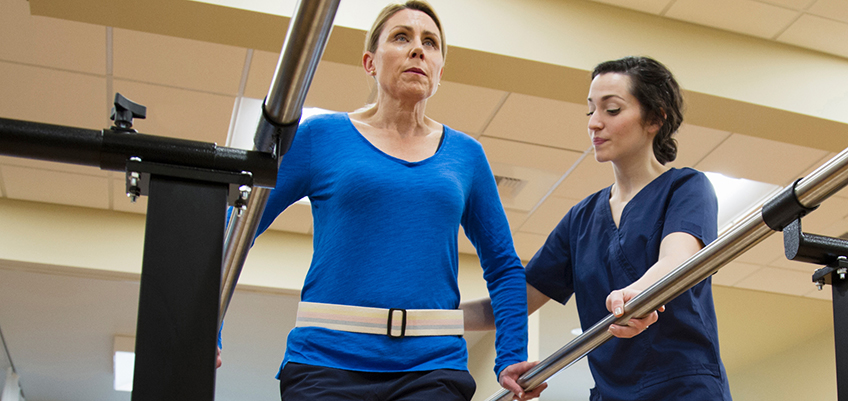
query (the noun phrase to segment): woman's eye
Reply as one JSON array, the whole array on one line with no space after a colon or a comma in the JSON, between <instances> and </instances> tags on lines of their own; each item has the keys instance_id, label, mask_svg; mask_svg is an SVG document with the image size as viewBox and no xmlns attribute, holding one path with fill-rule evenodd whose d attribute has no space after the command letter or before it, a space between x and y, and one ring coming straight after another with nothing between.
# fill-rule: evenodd
<instances>
[{"instance_id":1,"label":"woman's eye","mask_svg":"<svg viewBox=\"0 0 848 401\"><path fill-rule=\"evenodd\" d=\"M594 114L594 111L591 111L586 114L586 115L590 117Z\"/></svg>"},{"instance_id":2,"label":"woman's eye","mask_svg":"<svg viewBox=\"0 0 848 401\"><path fill-rule=\"evenodd\" d=\"M397 41L407 41L407 38L405 34L398 34L393 38Z\"/></svg>"},{"instance_id":3,"label":"woman's eye","mask_svg":"<svg viewBox=\"0 0 848 401\"><path fill-rule=\"evenodd\" d=\"M425 39L423 43L424 43L424 45L433 47L437 47L435 41L431 39Z\"/></svg>"},{"instance_id":4,"label":"woman's eye","mask_svg":"<svg viewBox=\"0 0 848 401\"><path fill-rule=\"evenodd\" d=\"M616 115L620 112L620 108L615 108L617 109L609 109L608 108L607 113L612 115Z\"/></svg>"}]
</instances>

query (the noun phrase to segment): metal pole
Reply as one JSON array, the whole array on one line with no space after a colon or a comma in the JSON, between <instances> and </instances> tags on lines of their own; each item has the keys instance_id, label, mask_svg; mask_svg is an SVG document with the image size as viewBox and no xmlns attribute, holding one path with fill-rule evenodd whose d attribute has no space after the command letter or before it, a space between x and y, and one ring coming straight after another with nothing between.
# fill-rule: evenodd
<instances>
[{"instance_id":1,"label":"metal pole","mask_svg":"<svg viewBox=\"0 0 848 401\"><path fill-rule=\"evenodd\" d=\"M263 113L254 138L255 150L266 152L275 151L279 162L290 145L299 120L308 89L324 50L340 0L302 0L298 4L290 24L273 80L263 107ZM249 196L246 210L240 214L233 213L227 229L219 314L219 328L222 323L250 247L254 238L270 192L268 188L256 187Z\"/></svg>"},{"instance_id":2,"label":"metal pole","mask_svg":"<svg viewBox=\"0 0 848 401\"><path fill-rule=\"evenodd\" d=\"M612 338L607 329L613 323L623 324L632 318L645 315L660 307L716 272L723 266L766 238L774 232L764 223L761 204L742 221L732 227L718 238L647 289L626 303L624 316L618 318L610 314L520 377L518 382L525 390L531 390L547 380L555 374L576 362L591 351ZM795 195L804 207L815 207L848 184L848 148L804 178L795 187ZM487 401L506 400L511 399L511 393L503 389L487 399Z\"/></svg>"}]
</instances>

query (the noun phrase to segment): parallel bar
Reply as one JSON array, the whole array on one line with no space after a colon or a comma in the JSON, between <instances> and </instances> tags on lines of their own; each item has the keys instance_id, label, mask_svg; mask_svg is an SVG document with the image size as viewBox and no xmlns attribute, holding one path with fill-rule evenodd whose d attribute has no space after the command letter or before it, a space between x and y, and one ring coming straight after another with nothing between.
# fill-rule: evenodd
<instances>
[{"instance_id":1,"label":"parallel bar","mask_svg":"<svg viewBox=\"0 0 848 401\"><path fill-rule=\"evenodd\" d=\"M716 272L723 266L766 238L774 232L764 223L762 215L762 205L760 205L743 220L647 289L626 303L624 316L617 318L610 314L519 378L519 383L524 389L529 390L548 380L552 376L576 362L591 351L613 337L606 329L613 323L625 324L629 319L650 313ZM848 148L803 179L795 187L795 193L800 202L805 206L813 208L848 184ZM511 399L511 393L503 389L486 400L488 401Z\"/></svg>"},{"instance_id":2,"label":"parallel bar","mask_svg":"<svg viewBox=\"0 0 848 401\"><path fill-rule=\"evenodd\" d=\"M276 183L277 161L270 153L221 147L211 143L135 133L116 132L109 130L100 131L71 127L0 118L0 155L19 157L99 167L104 170L125 171L127 160L131 157L138 157L144 161L192 168L234 172L251 171L255 185L272 188Z\"/></svg>"},{"instance_id":3,"label":"parallel bar","mask_svg":"<svg viewBox=\"0 0 848 401\"><path fill-rule=\"evenodd\" d=\"M845 339L848 339L848 280L833 277L832 284L833 315L834 317L834 332L836 360L837 393L839 401L843 401L848 400L848 380L844 380L848 375L848 344Z\"/></svg>"},{"instance_id":4,"label":"parallel bar","mask_svg":"<svg viewBox=\"0 0 848 401\"><path fill-rule=\"evenodd\" d=\"M263 106L263 114L254 138L255 150L269 152L274 150L279 162L290 145L297 127L308 89L324 50L340 0L303 0L298 3L295 14L291 21L272 83ZM219 327L222 323L249 250L254 238L270 192L268 188L255 188L248 201L247 210L240 215L233 213L230 219L225 242L225 251L219 313Z\"/></svg>"}]
</instances>

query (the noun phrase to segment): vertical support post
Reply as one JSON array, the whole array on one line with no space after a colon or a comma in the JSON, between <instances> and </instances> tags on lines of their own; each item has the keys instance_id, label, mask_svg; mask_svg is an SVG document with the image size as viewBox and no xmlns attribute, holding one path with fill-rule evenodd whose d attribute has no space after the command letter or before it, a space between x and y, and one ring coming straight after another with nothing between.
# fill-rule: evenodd
<instances>
[{"instance_id":1,"label":"vertical support post","mask_svg":"<svg viewBox=\"0 0 848 401\"><path fill-rule=\"evenodd\" d=\"M212 183L151 174L143 259L136 340L136 354L132 401L175 400L213 400L215 391L215 369L219 303L228 185L223 183Z\"/></svg>"},{"instance_id":2,"label":"vertical support post","mask_svg":"<svg viewBox=\"0 0 848 401\"><path fill-rule=\"evenodd\" d=\"M848 342L848 303L848 279L841 278L835 271L832 275L832 297L834 320L834 336L836 359L837 393L839 401L848 401Z\"/></svg>"}]
</instances>

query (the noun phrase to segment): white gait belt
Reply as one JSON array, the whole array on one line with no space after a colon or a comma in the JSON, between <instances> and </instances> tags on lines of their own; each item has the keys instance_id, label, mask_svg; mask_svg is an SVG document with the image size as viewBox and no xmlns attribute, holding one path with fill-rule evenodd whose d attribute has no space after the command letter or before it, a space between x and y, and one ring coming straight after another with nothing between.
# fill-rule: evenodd
<instances>
[{"instance_id":1,"label":"white gait belt","mask_svg":"<svg viewBox=\"0 0 848 401\"><path fill-rule=\"evenodd\" d=\"M451 335L462 336L464 332L463 311L458 309L452 310L430 309L388 309L307 302L299 302L295 327L320 327L334 330L361 333L387 335L391 337L420 336L446 336Z\"/></svg>"}]
</instances>

